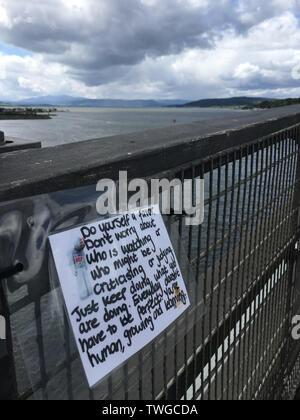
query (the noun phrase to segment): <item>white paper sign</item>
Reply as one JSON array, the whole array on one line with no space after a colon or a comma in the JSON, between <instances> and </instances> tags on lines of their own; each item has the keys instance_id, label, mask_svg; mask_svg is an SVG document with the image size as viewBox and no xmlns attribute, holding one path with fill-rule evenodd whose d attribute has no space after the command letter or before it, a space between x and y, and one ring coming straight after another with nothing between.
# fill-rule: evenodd
<instances>
[{"instance_id":1,"label":"white paper sign","mask_svg":"<svg viewBox=\"0 0 300 420\"><path fill-rule=\"evenodd\" d=\"M50 237L51 246L65 302L79 352L90 388L94 386L104 377L150 342L178 318L189 307L190 302L175 254L158 207L155 206L73 229Z\"/></svg>"}]
</instances>

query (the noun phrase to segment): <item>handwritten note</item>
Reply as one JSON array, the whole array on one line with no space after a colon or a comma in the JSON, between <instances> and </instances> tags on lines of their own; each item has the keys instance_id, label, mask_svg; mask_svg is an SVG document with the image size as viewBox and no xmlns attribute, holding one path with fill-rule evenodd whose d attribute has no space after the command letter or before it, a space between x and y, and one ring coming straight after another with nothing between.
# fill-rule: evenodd
<instances>
[{"instance_id":1,"label":"handwritten note","mask_svg":"<svg viewBox=\"0 0 300 420\"><path fill-rule=\"evenodd\" d=\"M154 206L56 234L49 238L65 302L79 352L89 385L93 387L113 370L149 343L179 317L189 307L190 302L177 260L158 207Z\"/></svg>"}]
</instances>

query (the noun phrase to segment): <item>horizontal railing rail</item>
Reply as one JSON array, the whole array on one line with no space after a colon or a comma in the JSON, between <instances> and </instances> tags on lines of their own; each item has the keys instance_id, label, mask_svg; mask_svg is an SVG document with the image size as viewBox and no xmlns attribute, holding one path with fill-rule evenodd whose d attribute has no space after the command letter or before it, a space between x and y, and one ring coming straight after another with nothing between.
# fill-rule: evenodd
<instances>
[{"instance_id":1,"label":"horizontal railing rail","mask_svg":"<svg viewBox=\"0 0 300 420\"><path fill-rule=\"evenodd\" d=\"M244 144L294 125L299 122L300 106L292 106L286 108L242 114L239 118L229 118L177 126L91 140L72 144L72 154L70 148L70 144L48 148L33 150L25 150L17 154L7 154L0 157L1 166L0 201L29 197L35 194L42 194L72 188L96 184L100 178L117 179L119 171L127 170L129 178L140 177L148 177L187 164L193 160L202 159Z\"/></svg>"}]
</instances>

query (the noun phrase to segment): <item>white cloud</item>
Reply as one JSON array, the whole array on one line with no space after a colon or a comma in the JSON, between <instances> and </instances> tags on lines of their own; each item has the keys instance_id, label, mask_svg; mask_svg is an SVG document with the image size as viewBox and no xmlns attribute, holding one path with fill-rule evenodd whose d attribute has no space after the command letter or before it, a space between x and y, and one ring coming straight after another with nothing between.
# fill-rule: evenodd
<instances>
[{"instance_id":1,"label":"white cloud","mask_svg":"<svg viewBox=\"0 0 300 420\"><path fill-rule=\"evenodd\" d=\"M12 26L12 24L9 18L6 10L5 7L2 6L0 2L0 25L6 28L9 28L9 30Z\"/></svg>"},{"instance_id":2,"label":"white cloud","mask_svg":"<svg viewBox=\"0 0 300 420\"><path fill-rule=\"evenodd\" d=\"M43 94L70 94L75 96L125 98L192 98L246 94L273 96L300 95L300 33L299 22L295 14L300 8L300 0L271 0L267 2L256 0L236 0L236 8L230 0L171 0L108 0L49 0L45 3L35 0L25 3L20 0L0 0L0 35L5 43L30 50L32 55L24 57L0 53L0 93L3 98L14 99Z\"/></svg>"},{"instance_id":3,"label":"white cloud","mask_svg":"<svg viewBox=\"0 0 300 420\"><path fill-rule=\"evenodd\" d=\"M241 63L237 68L234 73L234 77L240 79L246 79L250 77L259 75L260 74L260 70L259 66L248 63Z\"/></svg>"}]
</instances>

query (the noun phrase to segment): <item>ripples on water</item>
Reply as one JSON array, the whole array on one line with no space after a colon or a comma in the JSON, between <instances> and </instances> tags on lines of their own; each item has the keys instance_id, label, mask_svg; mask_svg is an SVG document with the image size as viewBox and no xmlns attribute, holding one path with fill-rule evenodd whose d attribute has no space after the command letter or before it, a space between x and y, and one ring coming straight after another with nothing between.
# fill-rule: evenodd
<instances>
[{"instance_id":1,"label":"ripples on water","mask_svg":"<svg viewBox=\"0 0 300 420\"><path fill-rule=\"evenodd\" d=\"M210 119L230 117L246 112L241 110L204 108L194 109L164 108L120 109L95 108L73 108L64 110L67 112L59 112L50 120L18 120L0 121L0 130L4 131L7 136L13 136L37 141L41 141L44 147L48 147L95 138L99 138L121 134L126 134L137 131L141 131L153 128L158 128Z\"/></svg>"}]
</instances>

